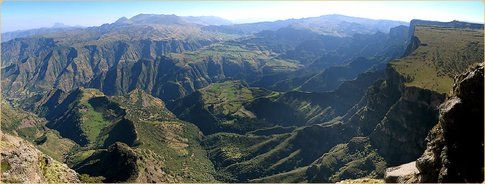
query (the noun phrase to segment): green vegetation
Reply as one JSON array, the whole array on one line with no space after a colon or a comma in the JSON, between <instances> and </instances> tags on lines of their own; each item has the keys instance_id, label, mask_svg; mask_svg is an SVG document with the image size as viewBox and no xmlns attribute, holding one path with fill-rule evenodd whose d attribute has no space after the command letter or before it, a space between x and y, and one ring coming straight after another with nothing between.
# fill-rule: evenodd
<instances>
[{"instance_id":1,"label":"green vegetation","mask_svg":"<svg viewBox=\"0 0 485 184\"><path fill-rule=\"evenodd\" d=\"M80 107L79 111L80 115L80 124L81 129L89 142L90 143L95 142L101 130L112 123L104 118L102 113L96 111L93 107L88 101L90 99L97 96L104 96L100 91L93 89L82 89L82 95L80 101Z\"/></svg>"},{"instance_id":2,"label":"green vegetation","mask_svg":"<svg viewBox=\"0 0 485 184\"><path fill-rule=\"evenodd\" d=\"M202 92L202 99L206 107L211 109L211 111L216 114L227 115L232 115L244 117L249 116L255 116L243 108L243 104L251 101L258 98L270 95L275 95L268 91L263 89L257 88L250 88L244 83L240 81L227 81L222 83L215 83L208 86L198 91Z\"/></svg>"},{"instance_id":3,"label":"green vegetation","mask_svg":"<svg viewBox=\"0 0 485 184\"><path fill-rule=\"evenodd\" d=\"M73 166L78 164L90 157L96 150L83 150L78 147L74 147L69 153L69 157L66 161L66 162L69 166Z\"/></svg>"},{"instance_id":4,"label":"green vegetation","mask_svg":"<svg viewBox=\"0 0 485 184\"><path fill-rule=\"evenodd\" d=\"M132 182L135 178L135 174L139 176L140 182L156 181L161 182L188 182L203 181L208 182L215 181L212 175L215 172L211 162L207 157L204 149L199 145L200 135L198 128L192 124L178 120L172 113L165 108L165 104L159 99L153 97L138 89L123 96L106 97L97 90L87 89L82 89L82 94L78 99L75 113L79 114L81 129L87 136L89 144L82 147L66 144L65 151L69 151L68 164L73 167L80 169L81 174L87 174L91 176L82 176L86 182L93 182L101 180L111 181L116 178L109 173L105 173L103 164L109 162L109 154L117 154L110 150L114 142L122 142L132 146L132 154L143 159L137 161L135 168L130 173L134 175L129 177ZM41 146L50 147L49 137ZM99 173L88 173L94 170L99 170ZM158 180L161 178L171 178L166 180ZM117 164L124 164L121 159ZM93 167L87 171L85 167ZM102 174L107 174L103 180ZM47 138L52 135L46 134Z\"/></svg>"},{"instance_id":5,"label":"green vegetation","mask_svg":"<svg viewBox=\"0 0 485 184\"><path fill-rule=\"evenodd\" d=\"M102 114L98 112L96 112L90 104L86 103L87 104L82 104L84 105L86 109L81 110L81 116L82 120L81 127L89 142L94 142L98 136L102 129L111 124L111 122L107 121L104 119Z\"/></svg>"},{"instance_id":6,"label":"green vegetation","mask_svg":"<svg viewBox=\"0 0 485 184\"><path fill-rule=\"evenodd\" d=\"M35 165L48 182L59 182L67 168L58 161L64 162L81 174L73 173L75 178L87 183L108 182L170 183L183 182L327 182L380 182L386 166L404 162L421 153L428 122L435 123L438 105L442 98L451 88L453 77L475 63L483 61L483 31L479 30L422 26L417 26L412 42L416 49L404 58L391 62L387 79L381 80L384 75L382 68L388 60L402 55L408 31L406 26L392 28L389 33L364 34L346 37L323 36L308 29L310 24L302 27L292 23L290 27L264 31L245 38L229 41L223 32L240 32L234 26L160 25L124 25L119 22L96 29L88 29L77 32L66 32L64 36L18 39L5 43L5 74L6 93L20 105L44 117L47 121L2 102L2 131L18 135L36 144L37 149L49 156L35 152ZM1 162L1 170L10 169L12 162ZM344 27L358 30L357 23L350 23ZM409 88L401 88L401 75ZM101 90L83 88L73 89L78 86L96 87ZM266 90L267 86L280 92ZM361 180L347 181L352 178L362 178Z\"/></svg>"},{"instance_id":7,"label":"green vegetation","mask_svg":"<svg viewBox=\"0 0 485 184\"><path fill-rule=\"evenodd\" d=\"M83 183L102 183L105 178L101 176L95 177L91 176L87 174L81 174L79 180Z\"/></svg>"},{"instance_id":8,"label":"green vegetation","mask_svg":"<svg viewBox=\"0 0 485 184\"><path fill-rule=\"evenodd\" d=\"M279 93L266 90L262 88L250 87L244 82L240 81L226 81L221 83L214 83L186 97L176 101L172 105L171 109L178 117L185 121L191 122L197 125L205 134L209 134L222 131L229 132L243 133L267 126L272 126L265 122L257 119L253 113L245 108L245 105L251 103L255 100L262 98L271 98L278 95Z\"/></svg>"},{"instance_id":9,"label":"green vegetation","mask_svg":"<svg viewBox=\"0 0 485 184\"><path fill-rule=\"evenodd\" d=\"M140 122L135 125L140 136L139 141L141 145L136 151L146 160L147 160L143 167L152 167L152 165L161 165L163 170L172 176L179 176L178 182L214 182L215 180L212 175L216 172L210 160L206 157L207 153L199 144L199 130L192 124L180 121L166 121L162 122Z\"/></svg>"},{"instance_id":10,"label":"green vegetation","mask_svg":"<svg viewBox=\"0 0 485 184\"><path fill-rule=\"evenodd\" d=\"M420 46L408 56L398 60L391 62L391 66L407 79L406 86L414 86L435 91L442 93L448 93L451 89L454 77L467 69L471 64L483 62L483 30L435 27L431 26L417 26L415 30L415 35L420 42Z\"/></svg>"},{"instance_id":11,"label":"green vegetation","mask_svg":"<svg viewBox=\"0 0 485 184\"><path fill-rule=\"evenodd\" d=\"M9 163L4 159L2 159L1 162L1 169L0 171L4 172L9 170L11 167Z\"/></svg>"},{"instance_id":12,"label":"green vegetation","mask_svg":"<svg viewBox=\"0 0 485 184\"><path fill-rule=\"evenodd\" d=\"M46 154L59 161L64 161L64 156L77 144L72 141L68 139L60 137L60 135L54 130L49 130L43 133L45 134L41 137L45 137L45 141L42 141L42 143L37 145L38 149L45 153Z\"/></svg>"}]
</instances>

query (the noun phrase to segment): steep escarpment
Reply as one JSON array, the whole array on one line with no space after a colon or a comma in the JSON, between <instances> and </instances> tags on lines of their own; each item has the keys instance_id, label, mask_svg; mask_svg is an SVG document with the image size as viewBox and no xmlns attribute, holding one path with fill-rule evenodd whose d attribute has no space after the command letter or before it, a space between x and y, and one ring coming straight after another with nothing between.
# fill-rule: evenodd
<instances>
[{"instance_id":1,"label":"steep escarpment","mask_svg":"<svg viewBox=\"0 0 485 184\"><path fill-rule=\"evenodd\" d=\"M451 74L460 71L465 71L467 67L475 63L483 62L483 58L478 57L481 55L478 51L468 49L465 53L460 49L450 50L450 47L455 48L460 48L469 44L478 43L477 47L484 47L480 43L480 37L473 36L481 31L470 30L467 34L460 36L463 38L461 42L453 44L451 42L454 38L441 39L440 42L450 42L447 47L443 47L436 39L431 39L438 35L453 35L465 31L461 29L436 27L416 26L415 35L421 41L421 45L409 55L401 59L391 62L389 74L395 78L400 80L399 92L400 96L394 104L387 110L385 115L379 122L370 135L372 144L378 149L379 154L383 156L390 165L397 165L415 160L425 149L424 139L428 133L438 120L438 107L444 100L446 89L450 89L452 85L447 82ZM464 61L458 59L452 61L442 55L463 55ZM403 68L404 65L409 66L410 61L424 67L413 70L409 68ZM425 51L432 50L435 52L444 54L438 56ZM440 71L451 71L446 75L440 75ZM418 56L426 58L434 58L430 64L430 60L424 60ZM402 145L407 145L405 150L400 149ZM425 70L430 72L425 74Z\"/></svg>"},{"instance_id":2,"label":"steep escarpment","mask_svg":"<svg viewBox=\"0 0 485 184\"><path fill-rule=\"evenodd\" d=\"M447 80L441 74L434 80L428 80L419 76L412 77L399 65L406 64L411 59L422 64L423 68L434 68L438 71L456 71L465 70L462 66L484 61L476 56L481 56L476 52L463 52L459 50L452 50L434 45L439 43L429 41L428 36L439 35L451 32L456 33L464 30L459 29L436 27L431 28L427 27L421 29L418 25L416 35L419 40L427 41L425 45L421 44L407 56L401 59L394 61L387 67L385 79L377 81L370 86L357 104L347 111L343 118L320 124L338 127L340 140L333 144L354 145L357 137L367 137L361 143L366 146L355 147L360 156L351 158L339 157L339 161L331 162L334 155L339 155L340 150L345 150L341 145L322 152L314 160L327 160L327 162L318 162L311 164L304 164L298 167L274 174L268 175L253 179L253 181L275 181L298 182L315 180L322 182L328 182L358 177L372 177L376 178L383 177L385 167L406 163L417 159L426 148L425 139L428 133L439 119L439 105L444 101L446 93L440 90L451 87L442 82ZM462 63L461 60L449 60L445 58L435 58L434 63L449 63L445 65L438 65L421 60L415 56L434 57L428 53L424 52L422 47L440 52L451 52L447 55L459 55L464 54L469 60ZM464 42L449 46L458 47L479 41L480 36L474 36L475 31L470 31L471 35L464 35ZM426 86L409 85L410 81L421 83L426 83ZM449 68L453 63L459 63L455 67ZM456 38L450 38L450 40L441 40L447 42ZM392 173L401 173L401 171L396 171ZM323 136L321 132L316 135ZM346 152L350 155L354 152ZM372 159L366 161L367 157ZM298 134L296 130L292 132Z\"/></svg>"},{"instance_id":3,"label":"steep escarpment","mask_svg":"<svg viewBox=\"0 0 485 184\"><path fill-rule=\"evenodd\" d=\"M339 131L339 141L333 143L333 148L319 153L322 155L312 158L318 161L276 174L257 179L253 181L274 181L297 182L307 181L334 182L347 179L364 177L375 178L382 178L386 167L395 163L404 163L416 159L425 148L424 140L428 132L437 120L437 107L444 97L440 94L426 90L410 88L403 85L404 78L389 66L386 75L386 79L377 81L368 88L362 99L341 118L323 124L340 127L333 131ZM402 147L394 145L408 145L407 150L402 150ZM314 132L319 136L324 136L324 132ZM345 157L349 154L357 154L353 157ZM422 113L422 116L415 116L414 113ZM352 150L348 150L349 145L353 146ZM399 154L405 152L407 154Z\"/></svg>"},{"instance_id":4,"label":"steep escarpment","mask_svg":"<svg viewBox=\"0 0 485 184\"><path fill-rule=\"evenodd\" d=\"M438 122L430 132L427 138L427 147L421 157L417 159L415 166L418 171L408 175L394 175L388 174L386 181L406 180L413 182L482 182L484 178L483 167L483 123L484 119L482 114L483 110L483 66L482 64L463 74L456 79L452 92L445 102L440 106L440 117Z\"/></svg>"},{"instance_id":5,"label":"steep escarpment","mask_svg":"<svg viewBox=\"0 0 485 184\"><path fill-rule=\"evenodd\" d=\"M390 165L407 162L416 158L422 151L425 147L424 140L428 132L434 125L438 118L437 107L444 99L444 95L439 94L428 90L418 89L420 88L407 87L398 101L390 107L383 119L377 125L374 130L369 136L373 145L377 148L379 153L387 160ZM403 145L408 149L402 150Z\"/></svg>"},{"instance_id":6,"label":"steep escarpment","mask_svg":"<svg viewBox=\"0 0 485 184\"><path fill-rule=\"evenodd\" d=\"M293 91L281 94L275 98L261 98L248 105L247 108L254 113L257 117L262 118L268 121L282 125L304 125L320 123L331 120L339 116L342 116L357 103L364 94L368 87L372 85L377 80L383 78L383 73L379 71L364 73L358 76L353 80L346 81L339 86L336 90L328 92L311 92Z\"/></svg>"},{"instance_id":7,"label":"steep escarpment","mask_svg":"<svg viewBox=\"0 0 485 184\"><path fill-rule=\"evenodd\" d=\"M3 56L2 67L4 94L11 98L28 97L53 88L69 91L78 87L94 87L110 95L119 94L124 94L138 87L142 87L149 90L153 90L153 94L159 96L177 96L186 91L178 89L176 74L168 74L172 71L176 73L186 72L172 60L162 56L170 52L181 52L187 49L197 49L209 43L181 43L177 41L152 41L148 40L134 41L112 41L95 45L85 45L74 47L69 47L59 44L53 38L40 38L51 44L42 43L36 38L28 38L16 40L2 44ZM174 85L172 92L165 94L159 90L163 85L166 89ZM161 77L167 74L170 79ZM191 75L189 72L183 75Z\"/></svg>"}]
</instances>

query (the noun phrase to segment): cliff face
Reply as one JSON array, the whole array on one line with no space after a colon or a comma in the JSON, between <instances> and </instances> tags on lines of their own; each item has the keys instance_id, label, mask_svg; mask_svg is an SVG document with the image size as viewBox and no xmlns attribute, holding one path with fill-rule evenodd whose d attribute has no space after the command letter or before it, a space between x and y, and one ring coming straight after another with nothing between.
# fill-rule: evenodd
<instances>
[{"instance_id":1,"label":"cliff face","mask_svg":"<svg viewBox=\"0 0 485 184\"><path fill-rule=\"evenodd\" d=\"M368 136L373 147L377 149L379 154L383 157L389 165L393 165L405 163L415 159L420 155L425 148L425 144L424 140L428 132L433 126L438 118L438 106L444 99L444 95L428 90L415 87L409 87L404 85L405 79L391 67L387 67L386 80L377 82L369 88L366 95L362 98L360 102L344 116L343 120L347 125L348 129L353 135L364 136ZM408 149L404 150L401 148L404 144Z\"/></svg>"},{"instance_id":2,"label":"cliff face","mask_svg":"<svg viewBox=\"0 0 485 184\"><path fill-rule=\"evenodd\" d=\"M484 132L483 103L484 97L483 84L484 80L483 69L483 63L469 71L456 78L451 94L440 107L439 120L430 132L426 139L427 143L426 149L420 158L417 159L414 167L406 168L401 166L393 168L389 168L386 174L386 181L393 182L482 182L484 178L483 164L484 160L483 141ZM393 172L393 170L401 170L402 172ZM409 170L416 170L413 172L406 172Z\"/></svg>"},{"instance_id":3,"label":"cliff face","mask_svg":"<svg viewBox=\"0 0 485 184\"><path fill-rule=\"evenodd\" d=\"M484 119L483 115L484 109L483 103L484 97L483 85L484 79L484 69L482 65L476 67L471 71L459 76L455 81L452 94L440 108L440 118L438 123L429 134L427 148L423 155L417 161L417 167L421 173L419 182L482 182L484 178L483 166L484 160L483 140L484 132Z\"/></svg>"},{"instance_id":4,"label":"cliff face","mask_svg":"<svg viewBox=\"0 0 485 184\"><path fill-rule=\"evenodd\" d=\"M408 162L417 158L425 148L425 138L429 131L435 124L438 118L438 112L437 107L444 99L444 95L429 90L413 87L404 87L402 95L398 101L390 107L383 119L378 124L370 135L372 144L380 151L378 151L388 162L388 164L393 165ZM404 147L407 149L402 149Z\"/></svg>"},{"instance_id":5,"label":"cliff face","mask_svg":"<svg viewBox=\"0 0 485 184\"><path fill-rule=\"evenodd\" d=\"M172 53L195 50L210 43L206 41L179 41L175 40L161 41L142 40L138 41L112 41L90 45L83 43L70 47L60 44L52 38L29 38L27 39L15 40L2 44L2 65L6 67L2 69L2 85L5 86L4 93L9 97L16 98L30 96L40 91L47 91L53 88L69 91L78 87L94 87L109 95L124 94L136 88L141 87L150 91L156 96L166 99L176 98L186 93L192 92L193 88L206 85L208 80L201 76L200 68L196 66L190 66L184 67L176 65L177 61L164 57L168 53ZM162 90L162 88L171 90Z\"/></svg>"}]
</instances>

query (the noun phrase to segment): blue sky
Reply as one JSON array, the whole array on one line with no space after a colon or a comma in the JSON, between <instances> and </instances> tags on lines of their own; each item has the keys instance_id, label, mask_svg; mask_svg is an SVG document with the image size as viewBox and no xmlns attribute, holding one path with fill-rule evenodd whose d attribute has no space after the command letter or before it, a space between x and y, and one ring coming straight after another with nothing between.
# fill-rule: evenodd
<instances>
[{"instance_id":1,"label":"blue sky","mask_svg":"<svg viewBox=\"0 0 485 184\"><path fill-rule=\"evenodd\" d=\"M367 18L409 21L413 19L420 19L444 21L458 20L483 23L484 15L484 4L480 1L391 1L372 1L368 2L358 1L354 2L350 1L337 2L333 1L266 1L189 1L118 1L105 1L97 2L93 1L83 2L35 2L23 1L19 2L7 1L2 3L1 12L1 28L3 32L44 27L49 27L58 22L69 25L96 26L106 23L110 23L124 16L128 18L141 13L170 14L185 16L191 15L195 16L206 15L218 16L238 23L279 20L284 19L310 17L331 14L340 14Z\"/></svg>"}]
</instances>

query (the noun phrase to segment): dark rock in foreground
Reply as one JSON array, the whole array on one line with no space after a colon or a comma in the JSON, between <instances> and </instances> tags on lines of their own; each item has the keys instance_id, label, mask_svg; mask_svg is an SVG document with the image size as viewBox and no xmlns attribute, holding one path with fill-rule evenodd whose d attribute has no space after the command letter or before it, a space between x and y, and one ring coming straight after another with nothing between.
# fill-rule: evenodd
<instances>
[{"instance_id":1,"label":"dark rock in foreground","mask_svg":"<svg viewBox=\"0 0 485 184\"><path fill-rule=\"evenodd\" d=\"M461 75L455 81L452 93L440 107L440 116L438 124L433 128L427 138L427 148L423 154L416 162L416 168L420 171L412 175L406 174L396 175L392 172L397 168L389 168L386 174L386 181L389 182L461 182L482 182L484 178L484 149L483 145L484 129L484 119L483 115L484 109L483 103L484 99L484 85L483 64L480 64L471 71ZM412 178L412 180L406 180L406 178Z\"/></svg>"}]
</instances>

